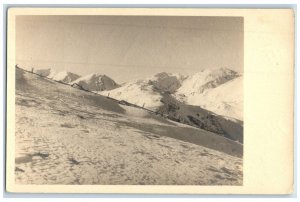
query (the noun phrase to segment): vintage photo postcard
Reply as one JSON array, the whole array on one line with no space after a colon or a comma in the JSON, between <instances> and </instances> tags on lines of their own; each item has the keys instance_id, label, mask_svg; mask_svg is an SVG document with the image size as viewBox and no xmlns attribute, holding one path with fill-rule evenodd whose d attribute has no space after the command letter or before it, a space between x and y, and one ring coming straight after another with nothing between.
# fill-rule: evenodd
<instances>
[{"instance_id":1,"label":"vintage photo postcard","mask_svg":"<svg viewBox=\"0 0 300 202\"><path fill-rule=\"evenodd\" d=\"M124 9L11 8L8 12L7 55L7 135L6 187L9 192L42 193L146 193L207 194L288 194L293 192L293 104L294 14L292 9Z\"/></svg>"}]
</instances>

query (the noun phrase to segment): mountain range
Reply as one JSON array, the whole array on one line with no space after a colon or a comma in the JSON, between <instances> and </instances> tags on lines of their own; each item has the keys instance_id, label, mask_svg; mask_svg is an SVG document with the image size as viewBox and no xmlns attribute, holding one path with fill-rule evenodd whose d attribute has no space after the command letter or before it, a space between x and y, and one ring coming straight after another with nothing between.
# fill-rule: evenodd
<instances>
[{"instance_id":1,"label":"mountain range","mask_svg":"<svg viewBox=\"0 0 300 202\"><path fill-rule=\"evenodd\" d=\"M148 96L151 101L153 94L159 98L155 111L129 102L98 94L99 90L110 87L115 88L104 92L110 94L120 88L130 90L127 83L117 87L109 80L102 76L96 74L77 79L67 73L55 73L51 70L37 72L44 74L39 76L36 71L25 71L20 68L16 68L15 92L15 115L14 154L15 162L10 172L14 172L16 184L53 185L161 185L243 185L243 145L242 124L238 121L231 120L198 106L188 104L177 99L175 94L187 78L176 74L162 73L138 82L131 82L134 88ZM136 99L142 99L140 95L135 95ZM96 89L92 92L83 88ZM82 81L86 86L81 89ZM130 97L133 103L135 97ZM145 88L139 89L140 85Z\"/></svg>"},{"instance_id":2,"label":"mountain range","mask_svg":"<svg viewBox=\"0 0 300 202\"><path fill-rule=\"evenodd\" d=\"M51 69L44 69L36 70L35 73L40 75L60 82L69 84L74 87L89 91L131 104L137 107L146 109L172 120L210 131L220 135L239 142L243 143L243 75L227 68L221 68L219 69L206 69L190 76L186 76L179 74L162 72L150 77L142 79L127 82L121 85L117 84L113 79L105 75L96 73L81 77L79 75L69 72L56 72Z\"/></svg>"},{"instance_id":3,"label":"mountain range","mask_svg":"<svg viewBox=\"0 0 300 202\"><path fill-rule=\"evenodd\" d=\"M97 92L100 94L109 96L119 100L123 100L152 110L156 110L164 104L161 101L164 94L169 94L177 100L189 105L199 106L202 108L223 116L229 119L243 121L243 76L234 71L224 68L211 70L204 70L191 76L185 76L178 74L167 73L163 72L155 75L153 77L127 82L120 87L112 90L108 90Z\"/></svg>"}]
</instances>

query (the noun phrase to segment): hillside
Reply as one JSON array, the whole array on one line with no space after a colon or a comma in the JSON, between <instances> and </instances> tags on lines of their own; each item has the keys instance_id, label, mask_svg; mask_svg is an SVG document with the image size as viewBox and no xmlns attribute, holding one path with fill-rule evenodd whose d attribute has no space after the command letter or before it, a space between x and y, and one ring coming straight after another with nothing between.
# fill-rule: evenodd
<instances>
[{"instance_id":1,"label":"hillside","mask_svg":"<svg viewBox=\"0 0 300 202\"><path fill-rule=\"evenodd\" d=\"M242 85L236 86L236 80L242 81L241 77L235 72L228 69L221 69L217 70L205 70L189 77L185 77L181 75L162 72L153 76L148 78L130 82L124 84L120 87L109 91L102 91L97 93L111 97L118 100L122 100L153 111L175 121L183 123L209 131L241 143L243 143L243 123L241 118L242 110L242 96L241 91ZM178 91L182 93L186 90L185 94L178 94Z\"/></svg>"},{"instance_id":2,"label":"hillside","mask_svg":"<svg viewBox=\"0 0 300 202\"><path fill-rule=\"evenodd\" d=\"M212 132L219 135L238 142L243 143L243 123L236 120L233 121L222 116L213 113L209 111L197 106L189 105L183 103L177 100L172 96L166 93L160 101L164 104L158 109L158 113L166 115L169 119L186 124Z\"/></svg>"},{"instance_id":3,"label":"hillside","mask_svg":"<svg viewBox=\"0 0 300 202\"><path fill-rule=\"evenodd\" d=\"M119 104L115 100L99 95L77 89L24 71L16 68L16 129L15 140L16 146L15 177L17 184L111 184L182 185L242 185L242 166L243 146L240 144L210 132L175 122L153 114L141 109Z\"/></svg>"},{"instance_id":4,"label":"hillside","mask_svg":"<svg viewBox=\"0 0 300 202\"><path fill-rule=\"evenodd\" d=\"M179 101L187 105L197 106L212 112L213 113L222 116L226 119L239 123L243 123L243 76L232 70L225 68L209 70L208 68L190 76L185 76L178 74L165 73L165 72L160 73L148 78L128 82L119 87L112 90L107 90L96 92L102 95L109 96L116 99L125 101L156 111L164 104L160 101L166 93L171 95Z\"/></svg>"}]
</instances>

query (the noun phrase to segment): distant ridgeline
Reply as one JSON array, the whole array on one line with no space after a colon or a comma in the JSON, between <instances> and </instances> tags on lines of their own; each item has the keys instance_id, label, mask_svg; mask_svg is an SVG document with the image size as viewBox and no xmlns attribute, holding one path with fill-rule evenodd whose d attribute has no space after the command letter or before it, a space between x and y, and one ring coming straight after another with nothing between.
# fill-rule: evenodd
<instances>
[{"instance_id":1,"label":"distant ridgeline","mask_svg":"<svg viewBox=\"0 0 300 202\"><path fill-rule=\"evenodd\" d=\"M121 104L143 109L151 113L156 114L168 119L195 127L212 132L229 139L243 143L243 122L241 117L243 100L242 83L242 76L231 70L223 68L216 70L204 70L192 76L185 76L163 72L147 79L128 82L122 85L117 84L114 80L107 76L95 73L82 77L76 74L67 71L57 72L51 69L30 69L24 70L52 80L65 84L70 85L75 88L93 93L102 95ZM20 68L17 64L15 68Z\"/></svg>"}]
</instances>

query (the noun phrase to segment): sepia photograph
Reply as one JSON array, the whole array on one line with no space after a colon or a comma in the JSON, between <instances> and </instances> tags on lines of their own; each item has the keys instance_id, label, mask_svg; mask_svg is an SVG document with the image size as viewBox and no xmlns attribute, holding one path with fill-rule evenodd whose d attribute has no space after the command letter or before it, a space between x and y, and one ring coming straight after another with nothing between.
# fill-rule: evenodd
<instances>
[{"instance_id":1,"label":"sepia photograph","mask_svg":"<svg viewBox=\"0 0 300 202\"><path fill-rule=\"evenodd\" d=\"M70 9L15 8L8 11L7 92L7 141L6 186L8 191L28 193L164 193L194 194L267 193L290 193L293 189L293 123L292 119L293 93L293 12L288 9L267 10L240 9Z\"/></svg>"},{"instance_id":2,"label":"sepia photograph","mask_svg":"<svg viewBox=\"0 0 300 202\"><path fill-rule=\"evenodd\" d=\"M21 184L66 184L133 185L243 185L243 17L218 17L132 16L16 16L16 84L15 182Z\"/></svg>"}]
</instances>

